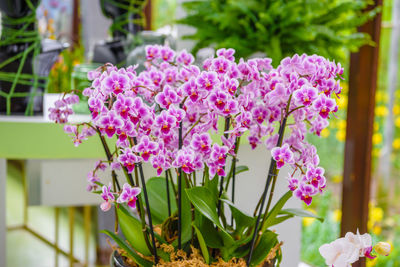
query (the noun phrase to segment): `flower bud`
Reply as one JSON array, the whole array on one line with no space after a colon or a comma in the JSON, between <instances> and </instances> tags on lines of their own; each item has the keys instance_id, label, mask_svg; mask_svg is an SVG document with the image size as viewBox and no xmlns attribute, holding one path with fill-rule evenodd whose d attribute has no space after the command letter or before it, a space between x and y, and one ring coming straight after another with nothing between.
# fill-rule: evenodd
<instances>
[{"instance_id":1,"label":"flower bud","mask_svg":"<svg viewBox=\"0 0 400 267\"><path fill-rule=\"evenodd\" d=\"M378 242L374 247L375 252L381 255L387 256L391 253L392 249L392 247L389 243L383 242Z\"/></svg>"},{"instance_id":2,"label":"flower bud","mask_svg":"<svg viewBox=\"0 0 400 267\"><path fill-rule=\"evenodd\" d=\"M103 202L100 206L101 210L105 212L111 209L112 206L110 202L106 201L107 202Z\"/></svg>"}]
</instances>

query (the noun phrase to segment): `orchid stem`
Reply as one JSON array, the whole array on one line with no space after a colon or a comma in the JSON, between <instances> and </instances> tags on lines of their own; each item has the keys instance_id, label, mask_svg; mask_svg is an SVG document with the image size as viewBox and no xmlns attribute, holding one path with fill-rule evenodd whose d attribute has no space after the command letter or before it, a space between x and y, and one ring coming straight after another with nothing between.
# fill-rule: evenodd
<instances>
[{"instance_id":1,"label":"orchid stem","mask_svg":"<svg viewBox=\"0 0 400 267\"><path fill-rule=\"evenodd\" d=\"M148 198L147 190L146 186L143 172L142 163L140 162L136 164L139 168L140 177L143 189L144 196L147 209L147 212L150 230L151 238L152 239L153 251L155 259L155 263L157 266L158 262L157 249L156 247L154 231L152 222L152 218L151 213L150 206Z\"/></svg>"},{"instance_id":2,"label":"orchid stem","mask_svg":"<svg viewBox=\"0 0 400 267\"><path fill-rule=\"evenodd\" d=\"M137 211L141 220L141 222L142 230L146 245L151 252L152 248L152 247L149 240L148 235L145 217L143 204L141 198L137 198L136 203L137 201ZM138 172L136 167L134 170L135 174L135 181L134 181L131 173L129 173L126 167L122 167L125 175L128 182L131 186L139 186Z\"/></svg>"},{"instance_id":3,"label":"orchid stem","mask_svg":"<svg viewBox=\"0 0 400 267\"><path fill-rule=\"evenodd\" d=\"M142 200L139 196L136 201L137 203L137 211L141 220L141 222L142 230L145 241L146 244L150 251L152 250L152 246L150 244L150 240L149 242L148 236L145 218L144 209L143 205ZM135 184L133 180L132 174L128 173L128 171L125 166L124 168L123 166L123 170L127 178L128 182L131 186L135 186ZM138 179L138 175L136 167L135 170L135 174L136 186L139 186Z\"/></svg>"},{"instance_id":4,"label":"orchid stem","mask_svg":"<svg viewBox=\"0 0 400 267\"><path fill-rule=\"evenodd\" d=\"M232 161L233 166L232 181L231 195L232 203L236 202L235 201L235 185L236 169L236 157L234 157ZM232 227L234 222L233 218L233 214L231 214L231 225Z\"/></svg>"},{"instance_id":5,"label":"orchid stem","mask_svg":"<svg viewBox=\"0 0 400 267\"><path fill-rule=\"evenodd\" d=\"M182 249L182 168L180 167L178 171L178 249ZM183 144L182 131L183 125L181 120L179 127L179 150L181 149ZM180 108L184 107L182 106L184 105L180 104Z\"/></svg>"},{"instance_id":6,"label":"orchid stem","mask_svg":"<svg viewBox=\"0 0 400 267\"><path fill-rule=\"evenodd\" d=\"M99 136L108 160L109 161L109 165L111 165L112 155L108 146L105 140L104 135L103 137L98 129L96 129ZM116 191L116 188L119 192L121 190L119 182L117 178L117 176L114 170L111 171L113 186L113 190ZM117 234L118 231L118 219L117 210L114 205L115 222L114 220L114 229Z\"/></svg>"},{"instance_id":7,"label":"orchid stem","mask_svg":"<svg viewBox=\"0 0 400 267\"><path fill-rule=\"evenodd\" d=\"M150 205L148 197L146 185L144 177L143 169L141 161L135 164L137 165L135 166L139 168L139 171L141 182L143 188L143 192L145 200L146 208L148 219L153 248L154 261L157 266L158 263L157 249L156 247L154 231L153 227L152 220ZM137 142L136 137L133 138L135 144L136 146Z\"/></svg>"},{"instance_id":8,"label":"orchid stem","mask_svg":"<svg viewBox=\"0 0 400 267\"><path fill-rule=\"evenodd\" d=\"M176 199L177 194L177 190L174 183L171 171L171 169L169 169L165 172L168 172L171 185L174 192L175 198Z\"/></svg>"},{"instance_id":9,"label":"orchid stem","mask_svg":"<svg viewBox=\"0 0 400 267\"><path fill-rule=\"evenodd\" d=\"M255 226L251 243L249 255L247 261L247 266L250 266L250 264L252 257L256 240L256 236L258 241L259 233L259 225L265 202L267 193L273 177L274 179L277 174L276 163L276 162L272 157L268 173L268 177L266 183L266 185L264 191L262 195L262 199L257 218ZM278 147L282 144L284 132L286 125L287 120L287 116L286 115L283 119L279 129L279 136L277 144ZM267 211L264 215L263 221L262 225L264 225L265 217ZM289 102L290 104L290 100L289 98Z\"/></svg>"},{"instance_id":10,"label":"orchid stem","mask_svg":"<svg viewBox=\"0 0 400 267\"><path fill-rule=\"evenodd\" d=\"M169 184L168 172L167 171L165 172L166 178L166 189L167 197L168 211L168 215L170 218L171 214L171 204L170 199Z\"/></svg>"},{"instance_id":11,"label":"orchid stem","mask_svg":"<svg viewBox=\"0 0 400 267\"><path fill-rule=\"evenodd\" d=\"M104 137L104 135L103 137L98 129L97 128L98 134L99 136L105 152L107 157L107 159L109 162L110 165L112 161L112 155ZM121 190L119 182L116 175L115 171L113 171L111 172L112 176L112 180L115 187L116 185L117 190L119 191Z\"/></svg>"},{"instance_id":12,"label":"orchid stem","mask_svg":"<svg viewBox=\"0 0 400 267\"><path fill-rule=\"evenodd\" d=\"M222 195L223 191L224 176L221 176L219 192L218 199L217 212L218 210L218 218L221 214L221 201L220 199ZM225 132L229 130L230 122L230 117L228 117L225 119L225 123L224 132ZM227 138L228 138L228 133L224 133L224 137Z\"/></svg>"}]
</instances>

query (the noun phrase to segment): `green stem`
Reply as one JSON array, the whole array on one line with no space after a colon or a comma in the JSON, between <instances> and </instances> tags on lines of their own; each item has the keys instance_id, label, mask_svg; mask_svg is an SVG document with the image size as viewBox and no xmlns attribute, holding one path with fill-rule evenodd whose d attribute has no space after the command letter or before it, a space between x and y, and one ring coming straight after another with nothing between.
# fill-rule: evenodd
<instances>
[{"instance_id":1,"label":"green stem","mask_svg":"<svg viewBox=\"0 0 400 267\"><path fill-rule=\"evenodd\" d=\"M221 176L220 182L220 186L218 198L218 202L217 206L218 218L221 214L221 203L222 203L220 199L222 195L223 192L224 176ZM228 118L225 118L225 123L224 132L228 131L230 126L230 117L226 117ZM224 137L227 138L228 138L228 134L226 133L224 133Z\"/></svg>"},{"instance_id":2,"label":"green stem","mask_svg":"<svg viewBox=\"0 0 400 267\"><path fill-rule=\"evenodd\" d=\"M228 174L227 181L225 187L225 191L227 191L231 180L236 173L235 174L236 168L237 154L239 149L240 143L240 137L237 137L235 141L235 147L234 151L236 156L233 156L232 161L231 167L229 172Z\"/></svg>"},{"instance_id":3,"label":"green stem","mask_svg":"<svg viewBox=\"0 0 400 267\"><path fill-rule=\"evenodd\" d=\"M178 249L182 249L182 169L181 166L178 170ZM178 132L179 140L179 150L182 149L183 143L182 133L183 125L182 120L179 125L179 134ZM180 104L180 108L183 108L183 104Z\"/></svg>"},{"instance_id":4,"label":"green stem","mask_svg":"<svg viewBox=\"0 0 400 267\"><path fill-rule=\"evenodd\" d=\"M172 188L174 192L175 198L176 199L177 194L177 190L174 183L172 174L171 169L169 169L165 172L168 172L170 181L171 183Z\"/></svg>"},{"instance_id":5,"label":"green stem","mask_svg":"<svg viewBox=\"0 0 400 267\"><path fill-rule=\"evenodd\" d=\"M165 178L166 182L166 190L167 196L168 212L168 217L172 216L171 215L171 206L170 197L169 182L168 173L167 171L165 172L166 180Z\"/></svg>"},{"instance_id":6,"label":"green stem","mask_svg":"<svg viewBox=\"0 0 400 267\"><path fill-rule=\"evenodd\" d=\"M105 136L102 136L99 129L97 127L97 131L101 141L103 147L106 154L107 160L109 161L109 165L111 164L112 160L112 155L109 148L107 143L104 137ZM110 173L112 174L112 178L113 184L116 184L117 190L120 191L121 189L119 182L117 178L117 176L114 170Z\"/></svg>"},{"instance_id":7,"label":"green stem","mask_svg":"<svg viewBox=\"0 0 400 267\"><path fill-rule=\"evenodd\" d=\"M142 230L145 241L146 244L150 252L153 249L150 243L147 231L146 221L145 218L144 207L140 197L138 197L136 201L137 203L137 209L141 222ZM133 186L134 186L132 175L128 173L127 169L124 167L123 169L128 181L132 187ZM137 168L135 168L135 175L136 185L139 186L139 184Z\"/></svg>"}]
</instances>

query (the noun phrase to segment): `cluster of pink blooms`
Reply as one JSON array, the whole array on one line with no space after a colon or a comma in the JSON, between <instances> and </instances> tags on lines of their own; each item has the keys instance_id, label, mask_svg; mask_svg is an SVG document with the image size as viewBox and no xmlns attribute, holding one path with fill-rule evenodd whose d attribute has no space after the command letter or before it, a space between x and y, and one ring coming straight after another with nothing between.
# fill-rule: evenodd
<instances>
[{"instance_id":1,"label":"cluster of pink blooms","mask_svg":"<svg viewBox=\"0 0 400 267\"><path fill-rule=\"evenodd\" d=\"M285 58L277 68L271 67L271 60L267 58L259 58L235 61L233 49L219 49L214 58L206 59L201 67L194 65L194 57L186 51L176 52L165 46L147 46L146 51L146 70L138 74L133 66L119 69L111 65L106 65L87 74L93 85L82 93L89 98L88 103L92 115L91 126L104 136L117 139L117 149L111 162L112 169L118 168L119 164L131 173L138 162L150 162L159 175L168 168L180 168L188 174L201 170L208 170L210 177L226 175L225 167L227 156L234 156L235 140L247 131L249 144L254 148L263 142L271 151L279 169L286 164L292 167L293 171L288 177L289 187L299 199L310 205L313 195L323 191L325 184L324 169L318 166L319 160L315 147L307 142L305 137L308 132L318 135L329 125L328 118L338 110L335 99L340 94L341 88L338 79L343 71L342 67L319 56L296 55L290 58ZM281 146L277 148L278 136L277 130L284 117L288 116L288 130ZM82 140L93 132L70 128L66 128L67 133L74 135L74 139ZM58 116L59 108L54 108L51 115L52 119L59 122L65 122L66 118ZM103 194L108 200L113 199L109 194L110 188L104 187ZM229 117L229 130L225 132L222 121ZM179 150L179 129L181 125L183 144ZM216 134L222 138L219 143L212 140L211 134ZM134 195L129 188L124 186L122 194ZM92 171L90 179L97 181L96 173Z\"/></svg>"},{"instance_id":2,"label":"cluster of pink blooms","mask_svg":"<svg viewBox=\"0 0 400 267\"><path fill-rule=\"evenodd\" d=\"M73 110L72 109L69 105L79 103L79 96L73 94L71 95L65 96L61 99L55 101L54 106L55 107L49 108L50 115L49 113L49 119L54 121L57 123L64 123L68 122L68 117L73 114Z\"/></svg>"}]
</instances>

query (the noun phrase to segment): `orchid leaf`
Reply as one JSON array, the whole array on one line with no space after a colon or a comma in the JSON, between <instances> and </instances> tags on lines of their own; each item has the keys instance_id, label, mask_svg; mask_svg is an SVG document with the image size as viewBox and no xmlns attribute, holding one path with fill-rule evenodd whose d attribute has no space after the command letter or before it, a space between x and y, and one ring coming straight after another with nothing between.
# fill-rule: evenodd
<instances>
[{"instance_id":1,"label":"orchid leaf","mask_svg":"<svg viewBox=\"0 0 400 267\"><path fill-rule=\"evenodd\" d=\"M224 232L226 232L221 223L218 216L217 212L216 199L214 195L212 194L210 190L204 187L194 187L186 190L187 196L196 209L207 218L210 220Z\"/></svg>"},{"instance_id":2,"label":"orchid leaf","mask_svg":"<svg viewBox=\"0 0 400 267\"><path fill-rule=\"evenodd\" d=\"M234 219L236 228L235 231L236 232L241 235L246 228L254 224L255 222L255 218L246 214L238 209L232 202L226 199L222 199L220 200L229 205L232 215Z\"/></svg>"},{"instance_id":3,"label":"orchid leaf","mask_svg":"<svg viewBox=\"0 0 400 267\"><path fill-rule=\"evenodd\" d=\"M146 256L153 255L152 254L147 245L143 235L142 226L141 222L134 216L129 212L125 205L120 204L117 209L117 214L120 227L122 232L129 243L135 250Z\"/></svg>"},{"instance_id":4,"label":"orchid leaf","mask_svg":"<svg viewBox=\"0 0 400 267\"><path fill-rule=\"evenodd\" d=\"M205 187L195 187L186 190L188 197L196 209L197 210L214 224L221 230L216 233L220 236L222 240L224 245L221 251L224 259L227 254L224 254L226 248L230 248L235 241L231 235L225 230L220 221L217 212L216 199L214 195Z\"/></svg>"},{"instance_id":5,"label":"orchid leaf","mask_svg":"<svg viewBox=\"0 0 400 267\"><path fill-rule=\"evenodd\" d=\"M165 262L170 262L170 254L161 249L157 249L157 253L158 257L162 258Z\"/></svg>"},{"instance_id":6,"label":"orchid leaf","mask_svg":"<svg viewBox=\"0 0 400 267\"><path fill-rule=\"evenodd\" d=\"M219 192L218 187L218 183L219 179L217 174L214 178L208 181L206 181L205 186L206 188L210 190L213 196L215 196L215 201L218 197Z\"/></svg>"},{"instance_id":7,"label":"orchid leaf","mask_svg":"<svg viewBox=\"0 0 400 267\"><path fill-rule=\"evenodd\" d=\"M274 223L274 221L277 216L283 207L290 198L292 195L292 191L288 191L285 195L282 196L271 210L267 216L266 221L264 224L263 229L260 230L263 232L265 232L268 227L272 226Z\"/></svg>"},{"instance_id":8,"label":"orchid leaf","mask_svg":"<svg viewBox=\"0 0 400 267\"><path fill-rule=\"evenodd\" d=\"M236 176L238 174L249 170L248 166L240 165L242 166L238 166L235 168L235 172Z\"/></svg>"},{"instance_id":9,"label":"orchid leaf","mask_svg":"<svg viewBox=\"0 0 400 267\"><path fill-rule=\"evenodd\" d=\"M200 247L202 254L204 259L207 264L210 264L210 259L208 249L203 236L199 229L193 224L192 226L193 226L196 232Z\"/></svg>"},{"instance_id":10,"label":"orchid leaf","mask_svg":"<svg viewBox=\"0 0 400 267\"><path fill-rule=\"evenodd\" d=\"M325 221L323 220L325 219L309 211L301 209L291 208L289 209L284 209L279 212L279 214L285 214L299 217L308 218L315 218L321 222Z\"/></svg>"},{"instance_id":11,"label":"orchid leaf","mask_svg":"<svg viewBox=\"0 0 400 267\"><path fill-rule=\"evenodd\" d=\"M195 218L195 223L196 227L200 230L203 235L207 237L205 241L208 247L215 248L221 248L225 245L224 244L222 239L218 233L218 231L214 226L212 222L204 216L197 210L196 209Z\"/></svg>"},{"instance_id":12,"label":"orchid leaf","mask_svg":"<svg viewBox=\"0 0 400 267\"><path fill-rule=\"evenodd\" d=\"M116 242L118 246L126 252L128 257L141 266L148 267L154 266L152 262L148 261L141 257L128 245L126 243L121 237L112 232L108 230L102 230L101 233L103 233L107 235L111 238Z\"/></svg>"},{"instance_id":13,"label":"orchid leaf","mask_svg":"<svg viewBox=\"0 0 400 267\"><path fill-rule=\"evenodd\" d=\"M148 196L152 218L154 224L161 224L168 216L168 208L167 197L166 184L165 177L151 177L146 183L147 190L148 192ZM177 210L176 203L174 198L174 194L171 185L169 189L171 209L171 213L173 213ZM143 199L144 201L143 194L141 194Z\"/></svg>"},{"instance_id":14,"label":"orchid leaf","mask_svg":"<svg viewBox=\"0 0 400 267\"><path fill-rule=\"evenodd\" d=\"M276 217L270 222L269 227L271 227L271 226L279 224L287 220L288 219L292 218L295 216L293 215L284 215L282 216L278 216Z\"/></svg>"},{"instance_id":15,"label":"orchid leaf","mask_svg":"<svg viewBox=\"0 0 400 267\"><path fill-rule=\"evenodd\" d=\"M267 256L270 252L273 247L278 243L277 234L271 231L267 230L261 235L260 240L258 244L255 248L253 252L253 255L250 264L251 267L254 266L258 266Z\"/></svg>"}]
</instances>

